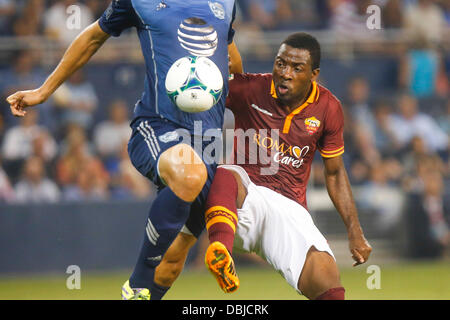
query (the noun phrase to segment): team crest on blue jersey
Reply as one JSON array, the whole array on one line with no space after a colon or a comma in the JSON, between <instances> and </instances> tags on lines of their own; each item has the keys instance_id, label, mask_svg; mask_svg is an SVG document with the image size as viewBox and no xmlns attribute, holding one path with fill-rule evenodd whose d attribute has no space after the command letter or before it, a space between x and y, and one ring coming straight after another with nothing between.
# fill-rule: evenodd
<instances>
[{"instance_id":1,"label":"team crest on blue jersey","mask_svg":"<svg viewBox=\"0 0 450 320\"><path fill-rule=\"evenodd\" d=\"M209 6L211 9L216 18L223 20L225 19L225 11L223 7L220 3L216 2L208 1Z\"/></svg>"}]
</instances>

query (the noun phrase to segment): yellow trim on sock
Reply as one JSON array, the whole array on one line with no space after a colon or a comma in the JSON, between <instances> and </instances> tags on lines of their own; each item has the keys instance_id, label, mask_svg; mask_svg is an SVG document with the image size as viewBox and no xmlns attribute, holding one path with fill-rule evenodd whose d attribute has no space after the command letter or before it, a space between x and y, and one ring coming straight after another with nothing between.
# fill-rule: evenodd
<instances>
[{"instance_id":1,"label":"yellow trim on sock","mask_svg":"<svg viewBox=\"0 0 450 320\"><path fill-rule=\"evenodd\" d=\"M220 223L225 223L229 225L233 230L233 232L236 232L236 227L234 223L228 218L224 216L220 216L220 215L212 218L206 225L207 231L213 224Z\"/></svg>"},{"instance_id":2,"label":"yellow trim on sock","mask_svg":"<svg viewBox=\"0 0 450 320\"><path fill-rule=\"evenodd\" d=\"M205 216L209 216L207 215L214 211L223 211L229 214L234 218L237 223L238 219L238 218L236 214L225 207L221 206L213 206L206 211Z\"/></svg>"}]
</instances>

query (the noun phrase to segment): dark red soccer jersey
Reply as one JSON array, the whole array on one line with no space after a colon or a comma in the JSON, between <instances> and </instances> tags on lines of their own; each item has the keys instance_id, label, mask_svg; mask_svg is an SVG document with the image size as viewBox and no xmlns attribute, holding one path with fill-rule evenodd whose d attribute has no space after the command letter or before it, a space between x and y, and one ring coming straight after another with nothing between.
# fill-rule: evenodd
<instances>
[{"instance_id":1,"label":"dark red soccer jersey","mask_svg":"<svg viewBox=\"0 0 450 320\"><path fill-rule=\"evenodd\" d=\"M235 137L233 162L243 167L255 184L267 187L299 203L306 208L306 189L315 152L317 148L323 157L329 158L341 155L344 151L343 128L344 121L342 108L338 99L326 88L314 82L309 97L305 103L289 113L277 103L276 95L271 74L236 74L231 76L229 83L230 88L226 106L232 110L235 116Z\"/></svg>"}]
</instances>

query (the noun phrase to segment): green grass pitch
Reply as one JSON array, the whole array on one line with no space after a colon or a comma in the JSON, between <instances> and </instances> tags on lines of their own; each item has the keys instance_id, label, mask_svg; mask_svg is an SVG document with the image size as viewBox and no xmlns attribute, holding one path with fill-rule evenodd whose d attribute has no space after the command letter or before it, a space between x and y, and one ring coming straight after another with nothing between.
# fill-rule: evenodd
<instances>
[{"instance_id":1,"label":"green grass pitch","mask_svg":"<svg viewBox=\"0 0 450 320\"><path fill-rule=\"evenodd\" d=\"M366 283L369 276L366 264L355 268L341 268L341 280L346 289L346 299L374 299L378 300L401 299L450 299L450 263L446 261L436 262L407 263L385 266L381 266L381 288L369 290ZM165 298L169 300L196 300L200 299L209 300L233 299L240 300L281 300L306 299L291 288L278 273L269 268L261 267L243 267L237 270L241 280L241 288L234 294L225 294L220 291L214 279L207 270L200 270L186 269L168 293ZM109 300L120 299L121 286L128 276L129 272L122 272L106 273L81 271L81 289L68 290L66 284L67 274L40 275L20 276L0 276L0 300L17 299L21 300L40 299L70 300L75 299L94 300Z\"/></svg>"}]
</instances>

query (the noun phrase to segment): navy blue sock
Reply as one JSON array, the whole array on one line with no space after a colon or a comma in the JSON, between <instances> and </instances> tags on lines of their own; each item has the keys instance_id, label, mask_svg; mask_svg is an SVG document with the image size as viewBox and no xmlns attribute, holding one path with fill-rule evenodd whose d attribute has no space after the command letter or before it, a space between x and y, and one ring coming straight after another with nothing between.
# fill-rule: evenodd
<instances>
[{"instance_id":1,"label":"navy blue sock","mask_svg":"<svg viewBox=\"0 0 450 320\"><path fill-rule=\"evenodd\" d=\"M167 287L161 286L155 283L153 283L153 285L151 289L151 300L161 300L170 288L171 287Z\"/></svg>"},{"instance_id":2,"label":"navy blue sock","mask_svg":"<svg viewBox=\"0 0 450 320\"><path fill-rule=\"evenodd\" d=\"M189 215L191 203L184 201L175 195L170 188L166 187L157 196L152 205L147 222L143 241L137 263L129 280L131 288L147 288L151 290L154 284L154 277L155 269L159 264L163 256L185 223Z\"/></svg>"}]
</instances>

